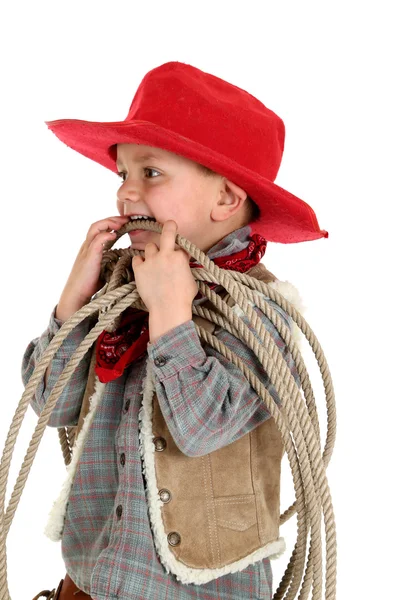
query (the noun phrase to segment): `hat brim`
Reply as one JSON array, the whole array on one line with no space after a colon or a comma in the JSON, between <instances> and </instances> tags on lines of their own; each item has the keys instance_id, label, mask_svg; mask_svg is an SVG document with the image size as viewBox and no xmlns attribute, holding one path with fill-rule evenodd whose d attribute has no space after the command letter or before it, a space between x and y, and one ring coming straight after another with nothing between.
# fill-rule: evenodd
<instances>
[{"instance_id":1,"label":"hat brim","mask_svg":"<svg viewBox=\"0 0 400 600\"><path fill-rule=\"evenodd\" d=\"M135 143L161 148L202 164L230 180L243 189L260 208L260 218L251 223L252 228L267 240L278 243L295 243L314 240L328 237L328 232L320 229L315 212L306 202L269 180L233 161L229 158L185 137L147 121L94 122L76 119L62 119L44 122L48 128L67 146L117 174L115 145L119 143Z\"/></svg>"}]
</instances>

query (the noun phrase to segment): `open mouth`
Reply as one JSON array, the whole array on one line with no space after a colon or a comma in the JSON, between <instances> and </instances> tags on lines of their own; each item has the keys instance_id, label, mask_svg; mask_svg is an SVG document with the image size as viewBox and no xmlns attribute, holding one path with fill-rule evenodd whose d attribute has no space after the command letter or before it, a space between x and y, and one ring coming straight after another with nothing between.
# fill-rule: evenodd
<instances>
[{"instance_id":1,"label":"open mouth","mask_svg":"<svg viewBox=\"0 0 400 600\"><path fill-rule=\"evenodd\" d=\"M134 219L130 219L130 222L139 221L156 221L156 219L152 217L144 216L140 217L138 217Z\"/></svg>"},{"instance_id":2,"label":"open mouth","mask_svg":"<svg viewBox=\"0 0 400 600\"><path fill-rule=\"evenodd\" d=\"M140 218L132 219L127 223L127 225L132 224L138 222L142 222L149 221L156 222L156 219L152 217L148 217L144 218Z\"/></svg>"},{"instance_id":3,"label":"open mouth","mask_svg":"<svg viewBox=\"0 0 400 600\"><path fill-rule=\"evenodd\" d=\"M132 238L141 234L143 235L147 235L155 232L149 230L141 229L133 229L127 233L130 236L131 240ZM137 221L143 222L144 221L151 221L156 222L156 218L150 218L142 219L138 218L140 219L134 219L128 222L131 224Z\"/></svg>"}]
</instances>

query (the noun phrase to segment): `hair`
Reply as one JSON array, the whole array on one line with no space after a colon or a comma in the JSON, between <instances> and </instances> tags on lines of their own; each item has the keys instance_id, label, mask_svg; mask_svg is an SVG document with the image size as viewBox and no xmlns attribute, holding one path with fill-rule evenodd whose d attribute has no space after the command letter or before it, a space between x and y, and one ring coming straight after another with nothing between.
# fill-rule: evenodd
<instances>
[{"instance_id":1,"label":"hair","mask_svg":"<svg viewBox=\"0 0 400 600\"><path fill-rule=\"evenodd\" d=\"M240 228L248 224L248 223L256 221L260 215L260 210L257 204L247 194L245 201L243 205L244 209L243 215L243 219ZM218 176L218 174L207 167L199 163L196 163L200 171L204 176L209 177Z\"/></svg>"}]
</instances>

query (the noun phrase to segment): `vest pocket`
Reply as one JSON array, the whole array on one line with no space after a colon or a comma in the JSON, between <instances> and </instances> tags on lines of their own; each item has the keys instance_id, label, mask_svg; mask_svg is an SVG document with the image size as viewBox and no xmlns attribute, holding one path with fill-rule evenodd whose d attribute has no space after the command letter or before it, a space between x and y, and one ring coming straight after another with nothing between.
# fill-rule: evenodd
<instances>
[{"instance_id":1,"label":"vest pocket","mask_svg":"<svg viewBox=\"0 0 400 600\"><path fill-rule=\"evenodd\" d=\"M214 502L219 552L219 566L227 565L248 556L252 552L260 547L256 509L255 494L241 494L214 498Z\"/></svg>"},{"instance_id":2,"label":"vest pocket","mask_svg":"<svg viewBox=\"0 0 400 600\"><path fill-rule=\"evenodd\" d=\"M244 495L239 495L214 498L215 513L217 526L226 529L230 529L236 531L245 531L257 523L256 507L254 494L248 494Z\"/></svg>"}]
</instances>

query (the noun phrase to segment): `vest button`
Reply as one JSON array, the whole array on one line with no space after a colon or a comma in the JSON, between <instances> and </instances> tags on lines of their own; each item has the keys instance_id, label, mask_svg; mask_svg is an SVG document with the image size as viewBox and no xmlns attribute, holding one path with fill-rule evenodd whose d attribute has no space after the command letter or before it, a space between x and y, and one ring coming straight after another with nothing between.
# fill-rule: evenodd
<instances>
[{"instance_id":1,"label":"vest button","mask_svg":"<svg viewBox=\"0 0 400 600\"><path fill-rule=\"evenodd\" d=\"M167 444L165 439L161 437L157 437L153 439L153 442L155 446L155 450L159 452L164 451L167 445Z\"/></svg>"},{"instance_id":2,"label":"vest button","mask_svg":"<svg viewBox=\"0 0 400 600\"><path fill-rule=\"evenodd\" d=\"M155 365L158 366L162 366L166 364L166 359L164 357L160 356L161 357L156 357L154 360Z\"/></svg>"},{"instance_id":3,"label":"vest button","mask_svg":"<svg viewBox=\"0 0 400 600\"><path fill-rule=\"evenodd\" d=\"M124 467L125 463L125 453L122 453L120 456L120 461L121 465L123 465Z\"/></svg>"},{"instance_id":4,"label":"vest button","mask_svg":"<svg viewBox=\"0 0 400 600\"><path fill-rule=\"evenodd\" d=\"M175 546L179 545L181 541L181 537L179 533L175 532L172 532L167 535L168 542L171 546Z\"/></svg>"},{"instance_id":5,"label":"vest button","mask_svg":"<svg viewBox=\"0 0 400 600\"><path fill-rule=\"evenodd\" d=\"M167 503L170 502L171 498L171 494L169 490L165 489L161 489L160 491L159 489L159 494L160 498L163 503Z\"/></svg>"},{"instance_id":6,"label":"vest button","mask_svg":"<svg viewBox=\"0 0 400 600\"><path fill-rule=\"evenodd\" d=\"M125 404L124 409L125 412L127 412L129 408L130 404L130 399L128 399Z\"/></svg>"},{"instance_id":7,"label":"vest button","mask_svg":"<svg viewBox=\"0 0 400 600\"><path fill-rule=\"evenodd\" d=\"M116 513L119 520L120 519L122 514L122 505L118 505L116 509Z\"/></svg>"}]
</instances>

